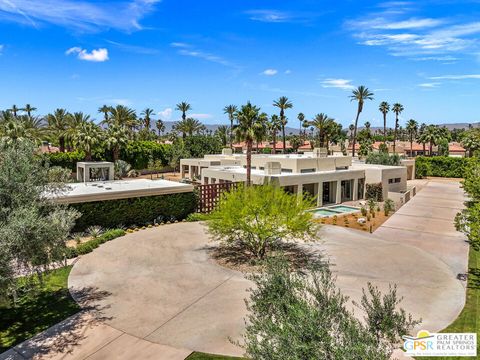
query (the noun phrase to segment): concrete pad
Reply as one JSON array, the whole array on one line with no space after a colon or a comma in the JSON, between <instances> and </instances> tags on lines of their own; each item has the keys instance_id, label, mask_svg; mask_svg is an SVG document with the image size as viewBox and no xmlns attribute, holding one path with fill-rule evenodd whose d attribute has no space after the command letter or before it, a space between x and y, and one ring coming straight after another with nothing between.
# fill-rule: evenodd
<instances>
[{"instance_id":1,"label":"concrete pad","mask_svg":"<svg viewBox=\"0 0 480 360\"><path fill-rule=\"evenodd\" d=\"M463 234L456 231L453 220L449 221L442 219L425 218L416 216L410 216L401 214L397 214L389 218L381 227L414 231L418 233L437 234L443 236L453 237L461 240L464 238Z\"/></svg>"},{"instance_id":2,"label":"concrete pad","mask_svg":"<svg viewBox=\"0 0 480 360\"><path fill-rule=\"evenodd\" d=\"M422 205L417 202L414 203L408 202L397 211L397 214L416 217L420 217L426 219L437 219L450 221L455 218L456 214L459 213L461 208L454 208L436 207L429 205Z\"/></svg>"}]
</instances>

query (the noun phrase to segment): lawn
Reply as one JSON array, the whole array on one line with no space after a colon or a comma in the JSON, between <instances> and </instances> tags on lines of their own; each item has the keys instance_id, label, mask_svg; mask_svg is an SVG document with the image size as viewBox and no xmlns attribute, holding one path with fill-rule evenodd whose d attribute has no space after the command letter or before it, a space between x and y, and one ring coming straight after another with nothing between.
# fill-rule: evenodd
<instances>
[{"instance_id":1,"label":"lawn","mask_svg":"<svg viewBox=\"0 0 480 360\"><path fill-rule=\"evenodd\" d=\"M68 291L67 280L72 266L67 266L50 272L45 276L43 286L38 285L35 289L20 295L15 307L5 303L0 303L0 353L21 342L45 330L55 324L78 312L81 309L71 297ZM23 284L27 279L21 278L17 280Z\"/></svg>"},{"instance_id":2,"label":"lawn","mask_svg":"<svg viewBox=\"0 0 480 360\"><path fill-rule=\"evenodd\" d=\"M466 303L462 311L456 320L441 332L462 333L472 332L477 334L477 339L480 339L480 257L480 252L471 248L469 254L469 264L468 281ZM418 360L443 360L452 359L452 357L419 357ZM477 353L480 354L480 340L477 343Z\"/></svg>"},{"instance_id":3,"label":"lawn","mask_svg":"<svg viewBox=\"0 0 480 360\"><path fill-rule=\"evenodd\" d=\"M232 357L223 355L216 355L204 353L196 352L194 352L184 360L241 360L245 358L236 357Z\"/></svg>"}]
</instances>

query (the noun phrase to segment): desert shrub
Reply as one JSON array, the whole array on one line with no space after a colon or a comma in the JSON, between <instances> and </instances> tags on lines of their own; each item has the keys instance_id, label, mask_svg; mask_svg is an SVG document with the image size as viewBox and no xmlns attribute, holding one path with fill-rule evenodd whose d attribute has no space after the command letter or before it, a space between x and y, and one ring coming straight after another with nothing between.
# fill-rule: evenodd
<instances>
[{"instance_id":1,"label":"desert shrub","mask_svg":"<svg viewBox=\"0 0 480 360\"><path fill-rule=\"evenodd\" d=\"M367 214L367 210L366 208L362 206L360 210L362 215L362 216L366 216Z\"/></svg>"},{"instance_id":2,"label":"desert shrub","mask_svg":"<svg viewBox=\"0 0 480 360\"><path fill-rule=\"evenodd\" d=\"M442 156L426 157L422 156L415 159L416 175L417 178L423 178L427 176L457 178L462 178L466 169L470 163L478 161L478 158L470 158L454 157Z\"/></svg>"},{"instance_id":3,"label":"desert shrub","mask_svg":"<svg viewBox=\"0 0 480 360\"><path fill-rule=\"evenodd\" d=\"M121 158L128 163L135 169L146 169L150 160L160 160L163 167L164 166L168 165L171 145L158 143L154 141L132 141L121 151Z\"/></svg>"},{"instance_id":4,"label":"desert shrub","mask_svg":"<svg viewBox=\"0 0 480 360\"><path fill-rule=\"evenodd\" d=\"M312 220L312 213L305 210L314 206L313 200L306 198L299 202L297 196L286 193L279 187L268 185L247 187L241 186L237 189L223 194L216 208L207 218L207 224L210 232L216 240L220 241L221 246L228 247L234 245L239 246L254 259L264 259L270 251L276 249L281 242L288 239L311 240L315 238L317 226Z\"/></svg>"},{"instance_id":5,"label":"desert shrub","mask_svg":"<svg viewBox=\"0 0 480 360\"><path fill-rule=\"evenodd\" d=\"M197 196L192 192L182 193L143 197L92 202L73 204L69 206L79 211L82 215L77 221L75 227L75 231L81 231L92 225L97 225L107 228L114 228L121 224L126 226L137 225L146 225L153 222L157 219L163 221L182 220L195 210L197 206Z\"/></svg>"},{"instance_id":6,"label":"desert shrub","mask_svg":"<svg viewBox=\"0 0 480 360\"><path fill-rule=\"evenodd\" d=\"M76 248L69 248L66 255L67 258L73 258L77 256L86 254L91 252L105 242L109 241L126 234L125 230L119 229L113 229L107 231L95 238L91 240L84 243L79 244Z\"/></svg>"},{"instance_id":7,"label":"desert shrub","mask_svg":"<svg viewBox=\"0 0 480 360\"><path fill-rule=\"evenodd\" d=\"M51 153L45 154L43 155L46 162L48 162L51 167L57 166L59 167L66 168L74 172L76 171L76 166L77 162L85 161L85 153L82 151L74 151L72 152L67 152L61 153L63 152Z\"/></svg>"},{"instance_id":8,"label":"desert shrub","mask_svg":"<svg viewBox=\"0 0 480 360\"><path fill-rule=\"evenodd\" d=\"M394 211L395 209L395 204L393 200L389 199L386 199L383 206L385 216L389 216L390 212Z\"/></svg>"},{"instance_id":9,"label":"desert shrub","mask_svg":"<svg viewBox=\"0 0 480 360\"><path fill-rule=\"evenodd\" d=\"M368 154L368 155L365 162L368 164L377 164L382 165L399 166L400 164L400 155L396 154L389 155L388 152L382 152L374 153L376 152L372 152Z\"/></svg>"},{"instance_id":10,"label":"desert shrub","mask_svg":"<svg viewBox=\"0 0 480 360\"><path fill-rule=\"evenodd\" d=\"M383 200L383 188L382 183L378 183L374 184L366 184L366 199L368 200L372 199L378 202L384 201Z\"/></svg>"}]
</instances>

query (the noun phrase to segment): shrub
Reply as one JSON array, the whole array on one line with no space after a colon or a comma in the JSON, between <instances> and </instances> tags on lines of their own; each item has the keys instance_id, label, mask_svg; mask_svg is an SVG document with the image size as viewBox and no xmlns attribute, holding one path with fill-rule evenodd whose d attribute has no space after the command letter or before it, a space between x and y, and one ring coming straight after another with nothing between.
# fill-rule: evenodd
<instances>
[{"instance_id":1,"label":"shrub","mask_svg":"<svg viewBox=\"0 0 480 360\"><path fill-rule=\"evenodd\" d=\"M156 219L163 221L172 220L176 219L181 220L187 217L190 213L194 212L197 206L197 196L192 192L185 193L169 194L165 195L112 200L72 204L69 206L79 211L82 215L77 221L75 227L75 231L81 231L92 225L99 225L105 228L110 228L117 227L121 224L126 226L137 225L145 225L151 223Z\"/></svg>"},{"instance_id":2,"label":"shrub","mask_svg":"<svg viewBox=\"0 0 480 360\"><path fill-rule=\"evenodd\" d=\"M425 157L422 156L415 159L416 175L417 178L423 178L427 176L457 178L462 178L466 169L470 163L471 163L479 160L475 158L449 157L445 156Z\"/></svg>"},{"instance_id":3,"label":"shrub","mask_svg":"<svg viewBox=\"0 0 480 360\"><path fill-rule=\"evenodd\" d=\"M254 259L264 259L270 251L276 249L279 243L286 239L310 240L315 238L317 225L312 221L312 213L305 210L313 207L314 203L311 199L306 198L299 202L297 196L288 194L278 187L269 185L247 187L241 186L235 190L225 193L220 200L216 209L207 217L207 224L210 232L216 240L220 241L221 246L227 247L233 245L239 246Z\"/></svg>"},{"instance_id":4,"label":"shrub","mask_svg":"<svg viewBox=\"0 0 480 360\"><path fill-rule=\"evenodd\" d=\"M121 158L128 163L135 169L144 169L148 168L148 164L151 159L161 161L162 166L167 166L169 161L171 145L158 143L154 141L132 141L121 151Z\"/></svg>"},{"instance_id":5,"label":"shrub","mask_svg":"<svg viewBox=\"0 0 480 360\"><path fill-rule=\"evenodd\" d=\"M379 183L375 184L366 184L366 199L368 200L372 199L378 202L384 201L383 200L383 188L382 183Z\"/></svg>"},{"instance_id":6,"label":"shrub","mask_svg":"<svg viewBox=\"0 0 480 360\"><path fill-rule=\"evenodd\" d=\"M390 212L394 211L395 209L395 204L393 200L389 199L386 199L383 206L384 210L384 214L385 216L389 216Z\"/></svg>"},{"instance_id":7,"label":"shrub","mask_svg":"<svg viewBox=\"0 0 480 360\"><path fill-rule=\"evenodd\" d=\"M368 164L377 164L382 165L399 166L400 164L400 155L396 154L389 155L388 152L379 152L377 153L371 152L367 157L365 162Z\"/></svg>"},{"instance_id":8,"label":"shrub","mask_svg":"<svg viewBox=\"0 0 480 360\"><path fill-rule=\"evenodd\" d=\"M366 216L367 214L367 210L366 208L362 206L360 210L362 215L362 216Z\"/></svg>"},{"instance_id":9,"label":"shrub","mask_svg":"<svg viewBox=\"0 0 480 360\"><path fill-rule=\"evenodd\" d=\"M196 135L188 136L184 141L185 150L188 152L190 157L197 158L201 158L208 154L216 154L221 153L223 146L219 137L214 136Z\"/></svg>"},{"instance_id":10,"label":"shrub","mask_svg":"<svg viewBox=\"0 0 480 360\"><path fill-rule=\"evenodd\" d=\"M76 171L76 162L80 162L85 160L85 153L82 151L74 151L72 152L64 152L52 153L44 154L45 159L51 167L56 166L69 169L74 172Z\"/></svg>"},{"instance_id":11,"label":"shrub","mask_svg":"<svg viewBox=\"0 0 480 360\"><path fill-rule=\"evenodd\" d=\"M105 242L109 241L126 234L125 230L119 229L112 229L114 230L109 230L105 232L101 235L97 237L92 240L80 244L75 248L67 248L66 258L72 258L92 252L95 249Z\"/></svg>"}]
</instances>

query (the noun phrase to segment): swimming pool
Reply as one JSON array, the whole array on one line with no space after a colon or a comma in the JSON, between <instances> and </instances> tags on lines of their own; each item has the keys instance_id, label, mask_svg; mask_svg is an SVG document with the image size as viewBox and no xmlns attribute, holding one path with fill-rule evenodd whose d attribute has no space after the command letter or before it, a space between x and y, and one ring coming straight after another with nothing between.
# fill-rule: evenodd
<instances>
[{"instance_id":1,"label":"swimming pool","mask_svg":"<svg viewBox=\"0 0 480 360\"><path fill-rule=\"evenodd\" d=\"M359 208L351 206L343 205L334 205L334 206L318 208L319 209L310 210L314 213L314 217L328 217L336 215L340 215L348 213L359 212L360 210Z\"/></svg>"}]
</instances>

